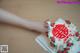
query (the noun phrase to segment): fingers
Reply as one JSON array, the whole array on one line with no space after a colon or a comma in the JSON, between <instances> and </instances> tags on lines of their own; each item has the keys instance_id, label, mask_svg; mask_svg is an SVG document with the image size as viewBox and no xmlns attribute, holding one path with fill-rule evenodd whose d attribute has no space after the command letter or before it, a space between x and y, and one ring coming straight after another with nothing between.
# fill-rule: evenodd
<instances>
[{"instance_id":1,"label":"fingers","mask_svg":"<svg viewBox=\"0 0 80 53\"><path fill-rule=\"evenodd\" d=\"M45 20L44 23L44 28L47 29L47 31L45 33L46 36L48 37L48 23L46 22L51 21L51 26L55 25L54 24L54 20L53 19L49 20L51 19L49 18Z\"/></svg>"},{"instance_id":2,"label":"fingers","mask_svg":"<svg viewBox=\"0 0 80 53\"><path fill-rule=\"evenodd\" d=\"M45 20L44 23L48 23L46 22L50 20L49 18Z\"/></svg>"},{"instance_id":3,"label":"fingers","mask_svg":"<svg viewBox=\"0 0 80 53\"><path fill-rule=\"evenodd\" d=\"M44 27L47 28L48 28L48 24L47 21L49 21L49 18L45 20L44 23Z\"/></svg>"}]
</instances>

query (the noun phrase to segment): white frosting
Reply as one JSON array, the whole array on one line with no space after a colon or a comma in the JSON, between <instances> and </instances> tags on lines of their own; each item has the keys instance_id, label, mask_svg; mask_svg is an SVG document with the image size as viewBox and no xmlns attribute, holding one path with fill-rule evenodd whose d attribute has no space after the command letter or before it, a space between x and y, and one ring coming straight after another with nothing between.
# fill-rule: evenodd
<instances>
[{"instance_id":1,"label":"white frosting","mask_svg":"<svg viewBox=\"0 0 80 53\"><path fill-rule=\"evenodd\" d=\"M76 32L77 32L76 26L75 25L71 23L72 24L67 24L63 19L59 18L56 22L55 20L55 25L60 24L64 24L68 29L68 33L74 35L75 33ZM74 48L73 46L69 52L70 53L76 53L78 51L80 51L80 49L78 49L80 45L78 44L76 40L78 39L75 40L75 37L68 37L72 39L70 41L75 43ZM62 45L64 49L66 47L66 43L65 45L63 39L60 39L59 41L59 39L55 37L55 43L53 44L57 45L57 47L58 49L60 45ZM52 22L48 21L49 30L48 31L48 36L49 38L54 36L52 33L52 31L53 27L56 27L54 26L52 27L51 28L51 23ZM75 47L77 50L75 51ZM77 45L77 46L76 47L76 45ZM72 52L72 51L73 51L74 52Z\"/></svg>"}]
</instances>

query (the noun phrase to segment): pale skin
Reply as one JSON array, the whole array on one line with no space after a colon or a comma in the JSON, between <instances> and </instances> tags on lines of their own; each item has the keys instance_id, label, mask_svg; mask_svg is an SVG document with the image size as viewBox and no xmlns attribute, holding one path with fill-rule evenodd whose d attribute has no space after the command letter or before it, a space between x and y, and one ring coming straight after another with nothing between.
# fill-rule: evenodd
<instances>
[{"instance_id":1,"label":"pale skin","mask_svg":"<svg viewBox=\"0 0 80 53\"><path fill-rule=\"evenodd\" d=\"M33 21L25 19L22 18L13 14L2 9L0 9L0 22L6 23L9 24L16 26L22 27L28 29L39 32L43 33L47 32L47 30L46 26L43 22Z\"/></svg>"}]
</instances>

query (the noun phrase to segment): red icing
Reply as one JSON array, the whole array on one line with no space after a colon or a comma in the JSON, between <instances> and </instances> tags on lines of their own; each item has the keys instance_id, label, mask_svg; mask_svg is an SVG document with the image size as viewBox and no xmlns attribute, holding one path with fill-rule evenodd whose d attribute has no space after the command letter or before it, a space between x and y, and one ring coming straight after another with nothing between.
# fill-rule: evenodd
<instances>
[{"instance_id":1,"label":"red icing","mask_svg":"<svg viewBox=\"0 0 80 53\"><path fill-rule=\"evenodd\" d=\"M73 44L73 43L68 42L67 46L71 47Z\"/></svg>"},{"instance_id":2,"label":"red icing","mask_svg":"<svg viewBox=\"0 0 80 53\"><path fill-rule=\"evenodd\" d=\"M53 27L55 23L52 23L51 26Z\"/></svg>"},{"instance_id":3,"label":"red icing","mask_svg":"<svg viewBox=\"0 0 80 53\"><path fill-rule=\"evenodd\" d=\"M70 48L64 48L65 51L70 50Z\"/></svg>"},{"instance_id":4,"label":"red icing","mask_svg":"<svg viewBox=\"0 0 80 53\"><path fill-rule=\"evenodd\" d=\"M52 31L52 34L56 37L60 39L64 38L68 35L68 31L67 27L64 26L66 25L60 24L59 24L55 26Z\"/></svg>"},{"instance_id":5,"label":"red icing","mask_svg":"<svg viewBox=\"0 0 80 53\"><path fill-rule=\"evenodd\" d=\"M80 51L78 52L79 53L80 53Z\"/></svg>"},{"instance_id":6,"label":"red icing","mask_svg":"<svg viewBox=\"0 0 80 53\"><path fill-rule=\"evenodd\" d=\"M57 53L63 53L63 51L62 50L58 50Z\"/></svg>"},{"instance_id":7,"label":"red icing","mask_svg":"<svg viewBox=\"0 0 80 53\"><path fill-rule=\"evenodd\" d=\"M53 37L51 37L51 41L55 42L55 38Z\"/></svg>"},{"instance_id":8,"label":"red icing","mask_svg":"<svg viewBox=\"0 0 80 53\"><path fill-rule=\"evenodd\" d=\"M54 44L51 42L50 41L50 46L54 48Z\"/></svg>"},{"instance_id":9,"label":"red icing","mask_svg":"<svg viewBox=\"0 0 80 53\"><path fill-rule=\"evenodd\" d=\"M62 52L64 53L69 53L66 51L66 50Z\"/></svg>"},{"instance_id":10,"label":"red icing","mask_svg":"<svg viewBox=\"0 0 80 53\"><path fill-rule=\"evenodd\" d=\"M79 36L79 32L77 32L74 34L78 37Z\"/></svg>"}]
</instances>

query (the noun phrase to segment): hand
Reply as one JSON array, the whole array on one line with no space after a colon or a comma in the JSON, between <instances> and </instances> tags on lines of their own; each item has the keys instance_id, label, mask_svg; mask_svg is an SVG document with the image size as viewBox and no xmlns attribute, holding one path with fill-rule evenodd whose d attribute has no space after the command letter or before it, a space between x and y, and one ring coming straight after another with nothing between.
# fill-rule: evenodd
<instances>
[{"instance_id":1,"label":"hand","mask_svg":"<svg viewBox=\"0 0 80 53\"><path fill-rule=\"evenodd\" d=\"M49 18L44 21L44 26L47 30L46 32L45 30L45 34L48 38L48 24L47 21L51 20Z\"/></svg>"}]
</instances>

